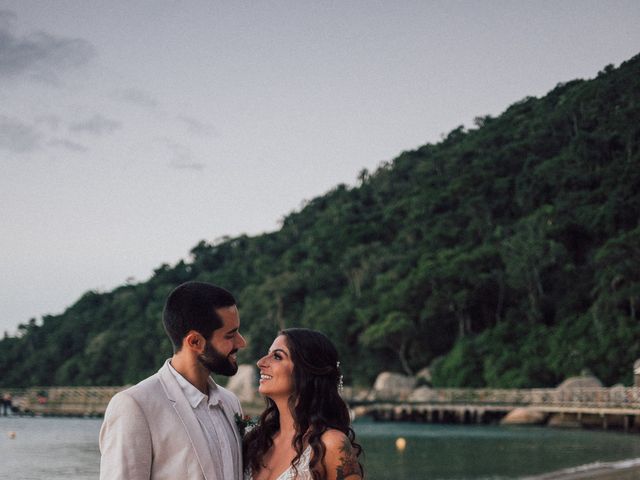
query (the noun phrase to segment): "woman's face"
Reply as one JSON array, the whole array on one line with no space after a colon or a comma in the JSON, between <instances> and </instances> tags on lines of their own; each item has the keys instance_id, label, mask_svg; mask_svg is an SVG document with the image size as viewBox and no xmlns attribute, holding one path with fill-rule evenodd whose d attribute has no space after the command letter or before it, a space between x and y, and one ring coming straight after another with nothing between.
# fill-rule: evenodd
<instances>
[{"instance_id":1,"label":"woman's face","mask_svg":"<svg viewBox=\"0 0 640 480\"><path fill-rule=\"evenodd\" d=\"M279 398L289 398L294 391L293 364L285 335L281 335L276 338L271 346L267 355L260 359L257 363L260 373L260 383L258 391L262 394L272 399Z\"/></svg>"}]
</instances>

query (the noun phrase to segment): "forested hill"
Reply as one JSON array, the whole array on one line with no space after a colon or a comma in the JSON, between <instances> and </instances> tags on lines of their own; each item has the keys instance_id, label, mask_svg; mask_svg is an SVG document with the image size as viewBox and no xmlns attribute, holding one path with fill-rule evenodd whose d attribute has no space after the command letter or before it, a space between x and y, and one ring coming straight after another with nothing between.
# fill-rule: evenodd
<instances>
[{"instance_id":1,"label":"forested hill","mask_svg":"<svg viewBox=\"0 0 640 480\"><path fill-rule=\"evenodd\" d=\"M543 98L526 98L512 105L501 116L477 118L473 129L455 128L440 143L405 152L373 173L361 171L358 187L339 186L286 217L279 231L253 237L242 236L194 246L189 261L160 266L148 281L104 293L88 292L62 314L19 326L19 335L0 340L0 385L117 385L135 382L156 370L172 352L161 326L161 308L169 291L184 280L198 279L226 286L239 298L243 332L250 342L241 360L252 361L265 352L280 327L307 326L325 331L338 345L348 381L365 385L384 369L411 372L431 365L435 386L552 387L567 376L589 370L606 384L631 383L633 361L640 355L640 54L617 68L609 66L590 81L577 80L559 85Z\"/></svg>"}]
</instances>

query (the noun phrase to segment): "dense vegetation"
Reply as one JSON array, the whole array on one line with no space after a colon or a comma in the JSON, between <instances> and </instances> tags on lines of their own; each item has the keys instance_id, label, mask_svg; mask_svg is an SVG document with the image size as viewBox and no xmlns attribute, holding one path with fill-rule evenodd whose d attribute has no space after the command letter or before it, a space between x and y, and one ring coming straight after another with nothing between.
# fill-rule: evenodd
<instances>
[{"instance_id":1,"label":"dense vegetation","mask_svg":"<svg viewBox=\"0 0 640 480\"><path fill-rule=\"evenodd\" d=\"M365 385L381 370L412 372L430 364L435 386L551 387L566 377L588 369L607 384L631 382L633 362L640 352L640 55L616 68L609 66L590 81L577 80L559 85L543 98L524 98L497 117L476 118L476 129L455 128L440 143L405 152L373 173L361 171L357 188L340 185L285 218L279 231L253 237L242 236L194 246L189 260L159 267L148 281L120 287L107 293L88 292L62 314L20 325L18 335L0 340L0 386L130 384L155 371L172 351L160 323L162 304L171 289L185 280L198 279L224 285L239 297L243 331L250 342L241 360L253 361L267 349L278 329L288 326L309 326L326 332L338 345L349 381Z\"/></svg>"}]
</instances>

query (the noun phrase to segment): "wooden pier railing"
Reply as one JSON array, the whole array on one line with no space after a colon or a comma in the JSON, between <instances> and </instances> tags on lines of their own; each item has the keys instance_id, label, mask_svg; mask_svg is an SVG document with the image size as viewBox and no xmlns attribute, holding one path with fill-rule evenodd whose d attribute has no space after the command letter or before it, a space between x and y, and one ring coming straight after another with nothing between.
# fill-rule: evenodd
<instances>
[{"instance_id":1,"label":"wooden pier railing","mask_svg":"<svg viewBox=\"0 0 640 480\"><path fill-rule=\"evenodd\" d=\"M382 408L405 409L422 411L435 409L500 411L507 412L518 407L527 407L550 413L589 413L640 416L640 387L612 387L607 388L555 389L422 389L419 400L413 401L402 399L391 401L368 397L364 399L355 395L345 395L345 399L353 409L357 407L364 412ZM0 389L0 393L10 393L13 398L13 405L25 413L52 415L78 415L82 416L103 415L112 396L127 387L121 386L112 387L34 387L26 389Z\"/></svg>"},{"instance_id":2,"label":"wooden pier railing","mask_svg":"<svg viewBox=\"0 0 640 480\"><path fill-rule=\"evenodd\" d=\"M492 423L498 421L517 408L523 408L532 413L537 412L541 422L549 421L554 424L610 428L621 428L627 431L640 431L640 387L612 387L608 388L502 390L498 389L421 389L419 396L412 396L413 400L391 400L387 398L378 399L374 396L361 396L355 395L346 397L356 416L370 416L376 419L387 420L404 420L440 423Z\"/></svg>"},{"instance_id":3,"label":"wooden pier railing","mask_svg":"<svg viewBox=\"0 0 640 480\"><path fill-rule=\"evenodd\" d=\"M520 407L559 407L627 409L640 414L640 387L612 387L610 388L552 389L424 389L421 393L419 400L398 400L392 403L432 405L450 404ZM363 400L347 396L346 401L352 405L362 405L383 402L375 397ZM384 403L390 403L385 399Z\"/></svg>"},{"instance_id":4,"label":"wooden pier railing","mask_svg":"<svg viewBox=\"0 0 640 480\"><path fill-rule=\"evenodd\" d=\"M32 414L68 416L99 416L103 415L112 396L127 387L33 387L26 389L14 389L4 390L12 395L13 406L18 408L21 413Z\"/></svg>"}]
</instances>

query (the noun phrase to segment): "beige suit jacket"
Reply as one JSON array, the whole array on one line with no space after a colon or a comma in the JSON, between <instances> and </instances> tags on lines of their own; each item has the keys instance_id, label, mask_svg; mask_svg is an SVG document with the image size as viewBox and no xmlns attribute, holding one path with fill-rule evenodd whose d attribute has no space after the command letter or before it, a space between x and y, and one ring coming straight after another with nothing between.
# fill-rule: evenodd
<instances>
[{"instance_id":1,"label":"beige suit jacket","mask_svg":"<svg viewBox=\"0 0 640 480\"><path fill-rule=\"evenodd\" d=\"M193 411L174 376L169 369L168 360L156 374L117 394L112 398L107 408L101 429L99 441L101 454L100 480L238 480L217 478L207 440ZM234 417L236 413L241 414L240 402L234 394L219 386L222 408L235 433L237 447L241 453L241 440ZM241 460L236 469L242 475Z\"/></svg>"}]
</instances>

